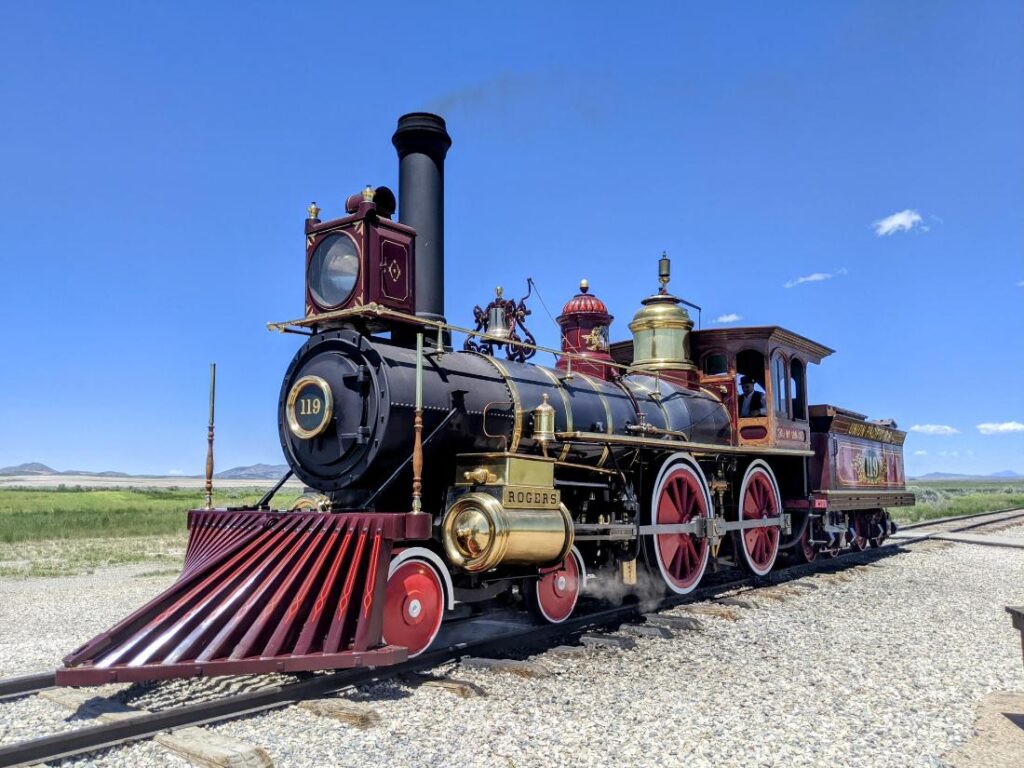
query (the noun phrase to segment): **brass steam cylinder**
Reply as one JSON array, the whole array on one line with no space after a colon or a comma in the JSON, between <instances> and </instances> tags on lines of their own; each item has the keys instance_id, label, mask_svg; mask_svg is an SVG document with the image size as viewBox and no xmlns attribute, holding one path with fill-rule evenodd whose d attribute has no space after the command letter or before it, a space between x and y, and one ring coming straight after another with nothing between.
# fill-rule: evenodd
<instances>
[{"instance_id":1,"label":"brass steam cylinder","mask_svg":"<svg viewBox=\"0 0 1024 768\"><path fill-rule=\"evenodd\" d=\"M459 497L446 512L442 525L444 547L449 560L456 566L471 572L487 571L501 565L527 565L546 566L558 564L567 556L573 545L574 535L573 523L568 509L561 503L557 509L523 509L507 508L494 496L481 492L470 492Z\"/></svg>"}]
</instances>

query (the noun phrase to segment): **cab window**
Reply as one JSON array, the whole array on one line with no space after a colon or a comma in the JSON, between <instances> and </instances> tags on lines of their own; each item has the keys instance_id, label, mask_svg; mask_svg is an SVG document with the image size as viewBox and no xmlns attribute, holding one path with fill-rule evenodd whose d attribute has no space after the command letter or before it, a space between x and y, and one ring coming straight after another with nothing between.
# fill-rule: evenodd
<instances>
[{"instance_id":1,"label":"cab window","mask_svg":"<svg viewBox=\"0 0 1024 768\"><path fill-rule=\"evenodd\" d=\"M786 370L786 363L782 356L777 354L772 360L773 401L775 413L782 416L788 415L787 402L787 394L788 384Z\"/></svg>"},{"instance_id":2,"label":"cab window","mask_svg":"<svg viewBox=\"0 0 1024 768\"><path fill-rule=\"evenodd\" d=\"M724 353L711 353L704 357L703 374L710 376L724 375L728 373L728 356Z\"/></svg>"},{"instance_id":3,"label":"cab window","mask_svg":"<svg viewBox=\"0 0 1024 768\"><path fill-rule=\"evenodd\" d=\"M806 420L806 369L802 361L795 359L790 362L790 397L792 409L792 415L794 419Z\"/></svg>"}]
</instances>

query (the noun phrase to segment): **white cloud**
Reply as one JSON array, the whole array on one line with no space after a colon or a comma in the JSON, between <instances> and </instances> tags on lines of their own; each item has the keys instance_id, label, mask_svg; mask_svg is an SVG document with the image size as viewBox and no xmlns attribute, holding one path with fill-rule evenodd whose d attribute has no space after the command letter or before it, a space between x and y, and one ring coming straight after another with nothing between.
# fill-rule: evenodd
<instances>
[{"instance_id":1,"label":"white cloud","mask_svg":"<svg viewBox=\"0 0 1024 768\"><path fill-rule=\"evenodd\" d=\"M167 475L172 476L179 476L184 474L183 470L177 469L167 469Z\"/></svg>"},{"instance_id":2,"label":"white cloud","mask_svg":"<svg viewBox=\"0 0 1024 768\"><path fill-rule=\"evenodd\" d=\"M916 226L926 232L930 228L923 224L923 219L916 210L906 209L876 221L873 225L877 237L888 236L901 231L906 232L910 231Z\"/></svg>"},{"instance_id":3,"label":"white cloud","mask_svg":"<svg viewBox=\"0 0 1024 768\"><path fill-rule=\"evenodd\" d=\"M734 313L727 313L729 314L724 314L717 317L714 322L717 323L729 323L736 322L743 319L741 315Z\"/></svg>"},{"instance_id":4,"label":"white cloud","mask_svg":"<svg viewBox=\"0 0 1024 768\"><path fill-rule=\"evenodd\" d=\"M944 457L959 457L959 451L939 451L937 455Z\"/></svg>"},{"instance_id":5,"label":"white cloud","mask_svg":"<svg viewBox=\"0 0 1024 768\"><path fill-rule=\"evenodd\" d=\"M805 283L818 282L830 279L835 276L830 273L825 273L818 272L805 276L801 276L787 282L782 286L786 289ZM836 274L846 274L845 270L843 271Z\"/></svg>"},{"instance_id":6,"label":"white cloud","mask_svg":"<svg viewBox=\"0 0 1024 768\"><path fill-rule=\"evenodd\" d=\"M984 435L1015 433L1024 432L1024 424L1014 421L1009 421L1000 423L983 423L976 426L977 430Z\"/></svg>"},{"instance_id":7,"label":"white cloud","mask_svg":"<svg viewBox=\"0 0 1024 768\"><path fill-rule=\"evenodd\" d=\"M917 450L913 452L914 457L915 456L926 456L928 455L928 451L924 450Z\"/></svg>"},{"instance_id":8,"label":"white cloud","mask_svg":"<svg viewBox=\"0 0 1024 768\"><path fill-rule=\"evenodd\" d=\"M959 434L959 430L951 426L934 424L925 424L919 425L915 424L909 428L909 432L931 435L951 436L949 435Z\"/></svg>"}]
</instances>

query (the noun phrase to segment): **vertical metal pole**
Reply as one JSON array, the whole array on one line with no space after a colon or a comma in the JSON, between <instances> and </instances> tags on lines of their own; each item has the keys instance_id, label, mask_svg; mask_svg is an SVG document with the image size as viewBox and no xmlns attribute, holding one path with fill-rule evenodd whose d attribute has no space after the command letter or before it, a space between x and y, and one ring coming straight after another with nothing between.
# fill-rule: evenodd
<instances>
[{"instance_id":1,"label":"vertical metal pole","mask_svg":"<svg viewBox=\"0 0 1024 768\"><path fill-rule=\"evenodd\" d=\"M216 363L210 363L210 372L209 411L208 436L208 450L206 460L206 478L205 482L206 504L206 509L212 509L213 476L214 466L213 450L214 446L215 389L216 375Z\"/></svg>"},{"instance_id":2,"label":"vertical metal pole","mask_svg":"<svg viewBox=\"0 0 1024 768\"><path fill-rule=\"evenodd\" d=\"M415 395L414 434L413 459L412 513L422 513L422 475L423 457L422 446L423 412L422 392L423 376L423 333L419 332L416 337L416 362Z\"/></svg>"}]
</instances>

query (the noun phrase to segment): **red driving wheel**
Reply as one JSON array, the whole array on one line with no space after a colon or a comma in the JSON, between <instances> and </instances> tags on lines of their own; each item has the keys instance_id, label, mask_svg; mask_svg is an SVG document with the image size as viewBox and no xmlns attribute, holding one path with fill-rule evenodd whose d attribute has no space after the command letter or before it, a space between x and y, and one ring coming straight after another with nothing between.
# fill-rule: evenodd
<instances>
[{"instance_id":1,"label":"red driving wheel","mask_svg":"<svg viewBox=\"0 0 1024 768\"><path fill-rule=\"evenodd\" d=\"M748 469L741 485L739 507L740 519L744 521L760 520L779 516L781 511L781 499L771 469L762 461L756 460ZM780 530L778 524L762 527L749 528L738 531L734 540L739 563L755 575L765 576L774 565L779 550Z\"/></svg>"},{"instance_id":2,"label":"red driving wheel","mask_svg":"<svg viewBox=\"0 0 1024 768\"><path fill-rule=\"evenodd\" d=\"M386 644L407 647L410 657L417 656L428 648L438 633L443 617L445 602L444 588L439 574L427 560L417 557L413 557L394 565L386 584L383 617L383 637Z\"/></svg>"},{"instance_id":3,"label":"red driving wheel","mask_svg":"<svg viewBox=\"0 0 1024 768\"><path fill-rule=\"evenodd\" d=\"M584 576L578 553L574 547L561 564L543 574L530 585L526 589L528 607L536 616L550 623L562 623L572 614L583 586Z\"/></svg>"},{"instance_id":4,"label":"red driving wheel","mask_svg":"<svg viewBox=\"0 0 1024 768\"><path fill-rule=\"evenodd\" d=\"M709 516L710 506L706 483L697 469L688 462L682 461L673 464L662 470L652 496L652 524L657 525L676 525L692 523ZM709 540L688 532L669 532L653 535L653 549L658 568L666 585L676 594L686 594L695 589L705 572L709 557Z\"/></svg>"}]
</instances>

